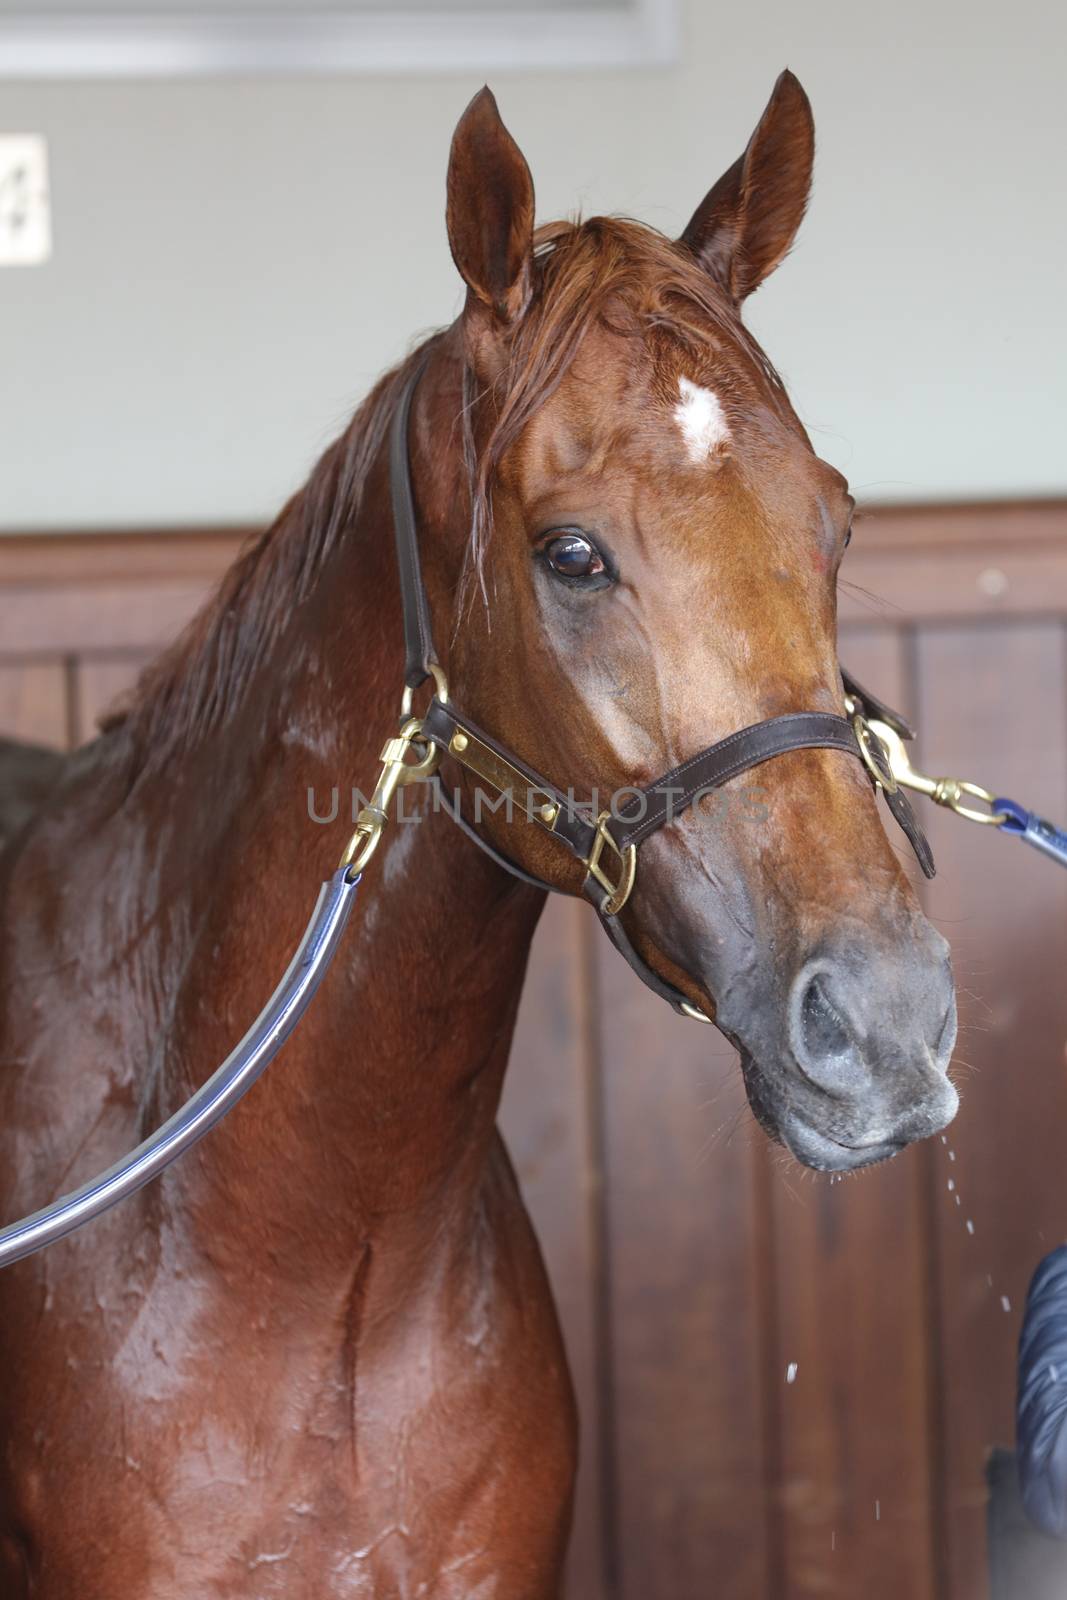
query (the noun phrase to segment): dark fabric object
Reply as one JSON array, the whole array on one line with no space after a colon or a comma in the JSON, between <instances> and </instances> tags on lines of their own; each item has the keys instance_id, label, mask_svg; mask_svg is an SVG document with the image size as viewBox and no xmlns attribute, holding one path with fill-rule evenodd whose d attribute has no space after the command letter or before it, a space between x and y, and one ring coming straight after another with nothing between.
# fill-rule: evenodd
<instances>
[{"instance_id":1,"label":"dark fabric object","mask_svg":"<svg viewBox=\"0 0 1067 1600\"><path fill-rule=\"evenodd\" d=\"M1067 1539L1067 1247L1060 1247L1044 1258L1033 1277L1028 1294L1019 1345L1017 1405L1017 1453L1021 1498L1032 1521L1047 1534Z\"/></svg>"},{"instance_id":2,"label":"dark fabric object","mask_svg":"<svg viewBox=\"0 0 1067 1600\"><path fill-rule=\"evenodd\" d=\"M60 780L67 760L66 756L52 750L0 738L0 847L4 846L21 832Z\"/></svg>"},{"instance_id":3,"label":"dark fabric object","mask_svg":"<svg viewBox=\"0 0 1067 1600\"><path fill-rule=\"evenodd\" d=\"M986 1469L990 1494L987 1517L989 1568L989 1600L1067 1600L1067 1544L1038 1530L1027 1515L1021 1497L1016 1459L1011 1451L997 1449L992 1452Z\"/></svg>"}]
</instances>

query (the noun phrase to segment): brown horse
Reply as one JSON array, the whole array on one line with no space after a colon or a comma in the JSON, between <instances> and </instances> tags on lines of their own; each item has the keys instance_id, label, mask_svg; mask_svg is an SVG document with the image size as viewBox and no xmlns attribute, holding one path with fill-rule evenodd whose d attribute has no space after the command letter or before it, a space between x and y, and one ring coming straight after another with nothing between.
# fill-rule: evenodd
<instances>
[{"instance_id":1,"label":"brown horse","mask_svg":"<svg viewBox=\"0 0 1067 1600\"><path fill-rule=\"evenodd\" d=\"M390 830L368 876L342 953L284 1057L220 1129L135 1199L1 1277L2 1596L40 1600L556 1596L568 1527L576 1432L569 1378L542 1262L494 1122L527 955L544 896L504 875L442 813ZM597 786L638 784L734 729L780 712L842 709L835 643L835 581L852 507L841 476L815 456L774 372L740 322L740 305L788 251L807 201L814 138L807 98L784 74L750 142L675 243L636 223L599 218L535 230L531 175L484 89L459 122L448 171L447 232L469 295L457 323L423 347L409 441L427 587L455 699L538 769ZM232 1046L286 963L318 882L333 870L343 833L310 821L306 796L372 780L403 675L384 436L407 365L381 382L293 501L99 739L68 759L10 762L0 1038L3 1217L21 1215L109 1163L171 1112ZM696 806L648 842L624 922L640 953L737 1042L757 1118L810 1166L859 1167L943 1126L956 1103L946 1074L955 1016L944 942L926 924L885 834L861 763L827 749L794 751L734 782L714 813ZM489 838L564 890L578 885L551 836L495 814L477 824Z\"/></svg>"}]
</instances>

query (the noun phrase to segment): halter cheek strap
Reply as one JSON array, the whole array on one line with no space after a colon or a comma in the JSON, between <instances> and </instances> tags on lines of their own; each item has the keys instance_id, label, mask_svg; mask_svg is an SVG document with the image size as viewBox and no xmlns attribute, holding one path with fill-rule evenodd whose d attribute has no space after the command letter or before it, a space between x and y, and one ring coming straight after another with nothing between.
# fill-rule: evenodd
<instances>
[{"instance_id":1,"label":"halter cheek strap","mask_svg":"<svg viewBox=\"0 0 1067 1600\"><path fill-rule=\"evenodd\" d=\"M914 735L903 719L842 672L849 718L826 712L797 712L771 718L736 731L670 770L653 784L633 791L623 807L603 810L575 799L573 790L563 791L451 703L434 650L429 609L422 577L408 443L411 402L425 363L418 363L406 379L394 413L390 439L391 492L404 625L406 698L432 674L438 689L421 721L419 736L429 746L452 757L498 797L507 820L526 820L561 842L586 868L581 890L593 904L612 942L647 986L683 1014L704 1021L710 1020L650 967L634 948L618 916L635 885L638 846L700 799L745 772L781 754L800 749L835 749L860 759L910 841L925 876L934 876L932 853L910 805L891 774L886 749L867 723L875 716L907 740ZM436 778L440 802L460 828L498 865L523 882L551 893L558 887L525 871L484 837L448 799Z\"/></svg>"}]
</instances>

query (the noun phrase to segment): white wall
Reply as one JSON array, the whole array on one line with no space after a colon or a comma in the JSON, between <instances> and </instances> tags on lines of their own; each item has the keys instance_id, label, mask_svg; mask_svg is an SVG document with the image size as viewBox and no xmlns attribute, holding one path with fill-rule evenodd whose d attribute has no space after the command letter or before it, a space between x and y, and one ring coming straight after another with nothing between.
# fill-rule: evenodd
<instances>
[{"instance_id":1,"label":"white wall","mask_svg":"<svg viewBox=\"0 0 1067 1600\"><path fill-rule=\"evenodd\" d=\"M255 522L271 514L379 371L399 356L414 335L452 317L461 301L443 230L443 182L450 130L478 80L455 74L438 78L127 84L0 84L0 131L44 131L51 145L55 254L49 266L0 271L0 529ZM1067 491L1067 330L1064 313L1067 22L1061 9L1029 0L996 8L905 0L890 8L842 0L744 5L686 0L685 52L677 68L603 74L496 74L501 110L532 164L542 219L573 209L623 211L676 231L715 176L740 152L780 68L789 63L811 93L820 135L815 200L796 252L750 305L750 320L787 379L818 446L868 499L921 499Z\"/></svg>"}]
</instances>

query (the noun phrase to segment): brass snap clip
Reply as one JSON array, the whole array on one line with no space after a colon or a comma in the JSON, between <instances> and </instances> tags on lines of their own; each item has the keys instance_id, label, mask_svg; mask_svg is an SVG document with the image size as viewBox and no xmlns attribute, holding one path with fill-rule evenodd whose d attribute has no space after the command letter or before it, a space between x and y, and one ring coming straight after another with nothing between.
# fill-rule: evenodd
<instances>
[{"instance_id":1,"label":"brass snap clip","mask_svg":"<svg viewBox=\"0 0 1067 1600\"><path fill-rule=\"evenodd\" d=\"M965 819L979 824L1001 826L1005 819L1005 813L993 810L994 796L987 790L967 780L948 777L930 777L917 771L911 764L905 742L896 730L878 719L872 719L866 725L886 751L894 783L920 793ZM972 798L988 809L980 810L965 803L966 798ZM869 763L865 746L861 738L861 752ZM860 716L856 716L853 724L865 720Z\"/></svg>"},{"instance_id":2,"label":"brass snap clip","mask_svg":"<svg viewBox=\"0 0 1067 1600\"><path fill-rule=\"evenodd\" d=\"M441 754L435 745L428 744L423 754L410 757L422 731L421 719L409 717L403 724L398 735L386 741L381 752L382 769L371 799L358 815L355 829L341 857L339 867L347 867L350 880L359 875L370 860L390 819L390 807L398 789L431 776L436 769Z\"/></svg>"}]
</instances>

